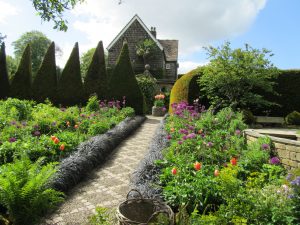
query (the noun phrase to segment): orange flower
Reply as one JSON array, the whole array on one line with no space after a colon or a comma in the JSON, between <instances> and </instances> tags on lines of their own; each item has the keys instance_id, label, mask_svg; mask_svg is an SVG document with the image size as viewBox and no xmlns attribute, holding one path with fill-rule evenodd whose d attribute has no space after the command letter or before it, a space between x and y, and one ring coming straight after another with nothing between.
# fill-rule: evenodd
<instances>
[{"instance_id":1,"label":"orange flower","mask_svg":"<svg viewBox=\"0 0 300 225\"><path fill-rule=\"evenodd\" d=\"M76 124L77 125L74 125L75 130L76 129L80 126Z\"/></svg>"},{"instance_id":2,"label":"orange flower","mask_svg":"<svg viewBox=\"0 0 300 225\"><path fill-rule=\"evenodd\" d=\"M174 167L175 168L172 168L171 172L174 176L175 175L177 174L177 169Z\"/></svg>"},{"instance_id":3,"label":"orange flower","mask_svg":"<svg viewBox=\"0 0 300 225\"><path fill-rule=\"evenodd\" d=\"M56 138L53 140L55 144L57 144L61 141L57 138Z\"/></svg>"},{"instance_id":4,"label":"orange flower","mask_svg":"<svg viewBox=\"0 0 300 225\"><path fill-rule=\"evenodd\" d=\"M68 121L67 120L66 124L69 128L70 125L70 122Z\"/></svg>"},{"instance_id":5,"label":"orange flower","mask_svg":"<svg viewBox=\"0 0 300 225\"><path fill-rule=\"evenodd\" d=\"M201 163L197 162L195 162L194 165L194 169L197 171L201 169Z\"/></svg>"},{"instance_id":6,"label":"orange flower","mask_svg":"<svg viewBox=\"0 0 300 225\"><path fill-rule=\"evenodd\" d=\"M220 175L219 169L218 171L217 168L214 172L214 176L216 176L216 177Z\"/></svg>"},{"instance_id":7,"label":"orange flower","mask_svg":"<svg viewBox=\"0 0 300 225\"><path fill-rule=\"evenodd\" d=\"M51 138L51 139L53 142L56 137L52 135Z\"/></svg>"},{"instance_id":8,"label":"orange flower","mask_svg":"<svg viewBox=\"0 0 300 225\"><path fill-rule=\"evenodd\" d=\"M62 152L65 148L65 145L63 144L60 145L60 149Z\"/></svg>"},{"instance_id":9,"label":"orange flower","mask_svg":"<svg viewBox=\"0 0 300 225\"><path fill-rule=\"evenodd\" d=\"M172 127L171 129L170 127L170 132L174 132L175 130L176 129Z\"/></svg>"},{"instance_id":10,"label":"orange flower","mask_svg":"<svg viewBox=\"0 0 300 225\"><path fill-rule=\"evenodd\" d=\"M237 165L237 159L233 157L230 161L230 162L233 166Z\"/></svg>"}]
</instances>

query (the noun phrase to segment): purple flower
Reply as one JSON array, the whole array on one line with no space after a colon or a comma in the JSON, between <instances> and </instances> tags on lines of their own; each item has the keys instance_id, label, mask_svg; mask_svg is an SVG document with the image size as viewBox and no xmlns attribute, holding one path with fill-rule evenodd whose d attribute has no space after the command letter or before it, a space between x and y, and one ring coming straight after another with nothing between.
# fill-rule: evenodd
<instances>
[{"instance_id":1,"label":"purple flower","mask_svg":"<svg viewBox=\"0 0 300 225\"><path fill-rule=\"evenodd\" d=\"M272 157L269 161L271 162L269 163L275 165L280 164L280 161L278 157Z\"/></svg>"},{"instance_id":2,"label":"purple flower","mask_svg":"<svg viewBox=\"0 0 300 225\"><path fill-rule=\"evenodd\" d=\"M39 128L39 125L34 125L33 129L34 128L36 130L40 129Z\"/></svg>"},{"instance_id":3,"label":"purple flower","mask_svg":"<svg viewBox=\"0 0 300 225\"><path fill-rule=\"evenodd\" d=\"M57 123L55 121L51 123L52 126L56 126Z\"/></svg>"},{"instance_id":4,"label":"purple flower","mask_svg":"<svg viewBox=\"0 0 300 225\"><path fill-rule=\"evenodd\" d=\"M187 138L187 136L185 135L181 138L184 140L188 139Z\"/></svg>"},{"instance_id":5,"label":"purple flower","mask_svg":"<svg viewBox=\"0 0 300 225\"><path fill-rule=\"evenodd\" d=\"M27 122L24 121L20 124L22 124L22 126L27 126Z\"/></svg>"},{"instance_id":6,"label":"purple flower","mask_svg":"<svg viewBox=\"0 0 300 225\"><path fill-rule=\"evenodd\" d=\"M16 121L11 121L10 124L12 125L16 125Z\"/></svg>"},{"instance_id":7,"label":"purple flower","mask_svg":"<svg viewBox=\"0 0 300 225\"><path fill-rule=\"evenodd\" d=\"M178 143L180 145L184 142L181 140L179 140Z\"/></svg>"},{"instance_id":8,"label":"purple flower","mask_svg":"<svg viewBox=\"0 0 300 225\"><path fill-rule=\"evenodd\" d=\"M167 135L167 139L169 140L173 138L172 137L171 135Z\"/></svg>"},{"instance_id":9,"label":"purple flower","mask_svg":"<svg viewBox=\"0 0 300 225\"><path fill-rule=\"evenodd\" d=\"M61 111L64 112L66 111L66 108L60 108Z\"/></svg>"},{"instance_id":10,"label":"purple flower","mask_svg":"<svg viewBox=\"0 0 300 225\"><path fill-rule=\"evenodd\" d=\"M188 132L186 129L180 129L179 132L181 134L186 134L187 136Z\"/></svg>"},{"instance_id":11,"label":"purple flower","mask_svg":"<svg viewBox=\"0 0 300 225\"><path fill-rule=\"evenodd\" d=\"M286 178L287 181L291 181L291 180L293 176L291 173L289 173Z\"/></svg>"},{"instance_id":12,"label":"purple flower","mask_svg":"<svg viewBox=\"0 0 300 225\"><path fill-rule=\"evenodd\" d=\"M9 138L9 142L12 143L18 140L14 137L10 137L12 138Z\"/></svg>"},{"instance_id":13,"label":"purple flower","mask_svg":"<svg viewBox=\"0 0 300 225\"><path fill-rule=\"evenodd\" d=\"M196 137L196 134L195 133L191 133L186 136L187 138L192 139Z\"/></svg>"},{"instance_id":14,"label":"purple flower","mask_svg":"<svg viewBox=\"0 0 300 225\"><path fill-rule=\"evenodd\" d=\"M40 131L35 131L33 135L34 136L40 136L41 135Z\"/></svg>"},{"instance_id":15,"label":"purple flower","mask_svg":"<svg viewBox=\"0 0 300 225\"><path fill-rule=\"evenodd\" d=\"M264 143L264 144L261 145L262 149L264 150L268 150L270 148L269 144Z\"/></svg>"},{"instance_id":16,"label":"purple flower","mask_svg":"<svg viewBox=\"0 0 300 225\"><path fill-rule=\"evenodd\" d=\"M235 132L235 134L239 136L241 133L241 132L238 128Z\"/></svg>"},{"instance_id":17,"label":"purple flower","mask_svg":"<svg viewBox=\"0 0 300 225\"><path fill-rule=\"evenodd\" d=\"M163 113L164 112L166 111L166 107L164 105L162 108Z\"/></svg>"},{"instance_id":18,"label":"purple flower","mask_svg":"<svg viewBox=\"0 0 300 225\"><path fill-rule=\"evenodd\" d=\"M207 145L207 147L212 147L213 145L213 143L212 142L208 142Z\"/></svg>"},{"instance_id":19,"label":"purple flower","mask_svg":"<svg viewBox=\"0 0 300 225\"><path fill-rule=\"evenodd\" d=\"M297 176L296 179L294 179L291 183L292 185L299 186L300 188L300 176Z\"/></svg>"}]
</instances>

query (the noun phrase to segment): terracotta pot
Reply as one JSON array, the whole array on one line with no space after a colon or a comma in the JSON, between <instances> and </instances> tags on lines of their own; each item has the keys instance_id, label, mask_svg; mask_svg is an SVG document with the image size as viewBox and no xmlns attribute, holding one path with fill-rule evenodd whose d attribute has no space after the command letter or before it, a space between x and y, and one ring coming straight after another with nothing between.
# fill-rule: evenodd
<instances>
[{"instance_id":1,"label":"terracotta pot","mask_svg":"<svg viewBox=\"0 0 300 225\"><path fill-rule=\"evenodd\" d=\"M152 115L155 116L159 116L157 117L161 116L164 116L165 114L165 109L166 108L162 107L153 106L152 109Z\"/></svg>"}]
</instances>

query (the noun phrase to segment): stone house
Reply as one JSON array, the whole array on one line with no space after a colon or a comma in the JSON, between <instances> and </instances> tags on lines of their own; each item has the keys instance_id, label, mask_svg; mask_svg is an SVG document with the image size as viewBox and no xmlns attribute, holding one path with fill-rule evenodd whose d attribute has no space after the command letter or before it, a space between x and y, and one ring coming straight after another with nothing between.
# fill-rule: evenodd
<instances>
[{"instance_id":1,"label":"stone house","mask_svg":"<svg viewBox=\"0 0 300 225\"><path fill-rule=\"evenodd\" d=\"M170 84L171 86L177 78L178 60L178 40L163 40L157 39L157 33L155 27L151 27L151 30L148 29L138 15L135 15L107 47L108 53L108 67L113 68L116 63L118 57L124 41L127 41L129 49L130 58L132 63L135 74L143 73L145 69L145 64L150 64L150 72L154 77L158 79L158 83L162 83L166 85ZM142 42L146 39L150 39L155 43L155 47L150 57L146 59L140 56L138 56L136 52L138 43Z\"/></svg>"}]
</instances>

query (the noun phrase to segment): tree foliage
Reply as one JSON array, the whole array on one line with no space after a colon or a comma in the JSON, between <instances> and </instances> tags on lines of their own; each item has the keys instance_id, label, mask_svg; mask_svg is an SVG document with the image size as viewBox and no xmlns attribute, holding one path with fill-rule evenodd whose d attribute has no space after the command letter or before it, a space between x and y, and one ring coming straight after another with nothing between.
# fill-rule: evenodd
<instances>
[{"instance_id":1,"label":"tree foliage","mask_svg":"<svg viewBox=\"0 0 300 225\"><path fill-rule=\"evenodd\" d=\"M31 82L32 78L31 65L31 48L29 44L28 44L24 51L23 55L22 55L20 63L17 71L13 77L11 82L10 91L10 97L12 97L22 99L31 99Z\"/></svg>"},{"instance_id":2,"label":"tree foliage","mask_svg":"<svg viewBox=\"0 0 300 225\"><path fill-rule=\"evenodd\" d=\"M17 60L11 56L10 55L6 55L6 61L8 73L8 74L10 81L16 72L18 67Z\"/></svg>"},{"instance_id":3,"label":"tree foliage","mask_svg":"<svg viewBox=\"0 0 300 225\"><path fill-rule=\"evenodd\" d=\"M1 45L6 37L6 35L2 35L2 33L0 33L0 45Z\"/></svg>"},{"instance_id":4,"label":"tree foliage","mask_svg":"<svg viewBox=\"0 0 300 225\"><path fill-rule=\"evenodd\" d=\"M9 93L9 80L7 68L6 55L5 50L5 46L4 41L1 45L0 54L0 99L4 99L4 98L8 97Z\"/></svg>"},{"instance_id":5,"label":"tree foliage","mask_svg":"<svg viewBox=\"0 0 300 225\"><path fill-rule=\"evenodd\" d=\"M234 109L245 109L253 107L271 106L273 104L265 99L255 90L262 89L267 92L273 92L273 87L274 83L271 79L277 76L278 72L277 68L272 64L269 58L273 55L269 50L263 49L262 50L253 48L246 44L244 49L231 49L229 41L220 47L215 48L210 46L210 47L205 48L210 59L210 63L203 69L203 76L200 77L199 82L201 89L205 94L213 107L217 108L230 106Z\"/></svg>"},{"instance_id":6,"label":"tree foliage","mask_svg":"<svg viewBox=\"0 0 300 225\"><path fill-rule=\"evenodd\" d=\"M136 54L141 57L143 58L144 63L146 63L146 61L149 57L153 56L154 51L155 53L156 46L155 42L151 39L146 39L137 43L136 50Z\"/></svg>"}]
</instances>

